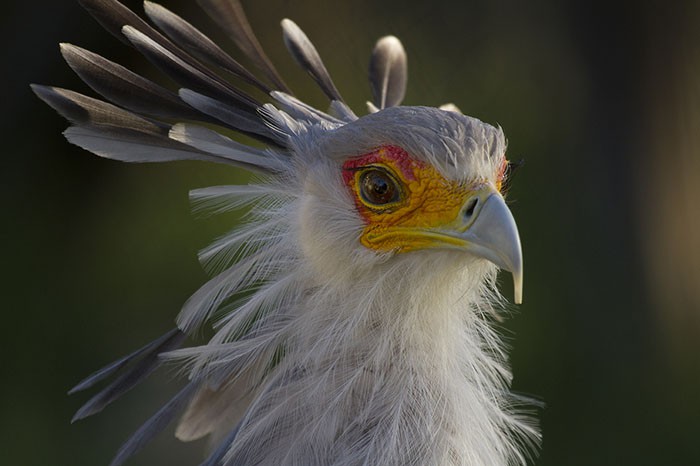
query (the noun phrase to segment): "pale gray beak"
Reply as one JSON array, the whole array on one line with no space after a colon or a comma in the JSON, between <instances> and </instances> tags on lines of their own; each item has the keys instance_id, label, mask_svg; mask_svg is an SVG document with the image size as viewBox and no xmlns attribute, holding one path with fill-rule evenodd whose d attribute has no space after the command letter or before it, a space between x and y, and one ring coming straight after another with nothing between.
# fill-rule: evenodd
<instances>
[{"instance_id":1,"label":"pale gray beak","mask_svg":"<svg viewBox=\"0 0 700 466\"><path fill-rule=\"evenodd\" d=\"M523 263L520 239L515 221L503 198L499 193L489 189L480 191L466 203L467 209L464 214L464 219L467 224L466 230L458 236L465 241L467 250L492 262L499 267L512 273L514 288L514 303L522 304L523 273Z\"/></svg>"}]
</instances>

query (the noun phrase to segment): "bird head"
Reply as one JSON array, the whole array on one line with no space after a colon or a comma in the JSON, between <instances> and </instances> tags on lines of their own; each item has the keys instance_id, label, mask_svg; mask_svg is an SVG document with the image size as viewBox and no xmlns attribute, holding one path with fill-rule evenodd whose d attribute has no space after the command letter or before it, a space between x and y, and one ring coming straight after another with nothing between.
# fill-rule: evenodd
<instances>
[{"instance_id":1,"label":"bird head","mask_svg":"<svg viewBox=\"0 0 700 466\"><path fill-rule=\"evenodd\" d=\"M299 172L304 174L300 229L305 253L312 258L323 276L330 276L329 265L354 264L363 272L374 263L390 261L394 258L416 256L417 261L434 251L452 253L447 256L468 266L486 260L513 274L515 303L520 303L522 298L522 256L517 227L503 197L508 163L505 157L506 140L500 129L456 112L427 107L389 107L334 129L290 132L290 140L307 167Z\"/></svg>"}]
</instances>

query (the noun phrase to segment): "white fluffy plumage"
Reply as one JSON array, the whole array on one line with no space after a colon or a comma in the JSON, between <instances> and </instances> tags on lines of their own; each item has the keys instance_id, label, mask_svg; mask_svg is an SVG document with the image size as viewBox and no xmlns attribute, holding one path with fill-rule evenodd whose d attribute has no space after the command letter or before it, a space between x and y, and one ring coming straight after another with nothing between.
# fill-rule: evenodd
<instances>
[{"instance_id":1,"label":"white fluffy plumage","mask_svg":"<svg viewBox=\"0 0 700 466\"><path fill-rule=\"evenodd\" d=\"M406 89L406 59L400 42L393 37L380 40L373 55L370 76L375 94L370 114L358 118L343 102L311 42L291 20L283 22L286 45L331 99L331 113L320 111L291 96L255 40L238 1L201 0L202 7L221 23L230 24L233 39L261 68L275 90L251 75L192 26L164 8L146 1L146 12L175 45L114 0L82 0L90 12L113 33L127 40L182 86L177 95L90 52L65 44L62 50L72 68L112 104L53 87L35 86L35 92L74 124L66 134L70 141L104 157L127 161L207 160L245 168L259 173L258 181L247 186L223 186L194 190L191 195L195 209L217 213L250 205L249 219L200 253L202 264L215 275L185 303L176 321L177 329L87 378L75 390L83 390L113 375L117 379L80 409L76 419L98 412L167 360L179 362L190 383L126 442L112 464L121 464L188 405L175 434L184 441L209 436L213 449L205 465L526 465L528 452L540 441L535 423L520 410L528 402L510 393L506 352L492 321L504 304L495 286L498 258L467 250L430 248L407 252L374 250L359 241L367 224L341 175L345 162L380 147L397 146L457 186L485 185L503 202L494 187L502 181L506 144L502 130L461 114L453 105L447 109L399 106ZM215 64L238 75L269 95L272 103L260 103L210 71L203 63ZM257 150L190 121L218 124L260 139L268 148ZM202 346L180 348L185 335L196 335L205 324L214 326L215 335ZM154 115L189 122L171 125L141 115ZM144 99L134 104L135 85Z\"/></svg>"},{"instance_id":2,"label":"white fluffy plumage","mask_svg":"<svg viewBox=\"0 0 700 466\"><path fill-rule=\"evenodd\" d=\"M238 435L226 454L226 464L265 464L500 465L525 463L522 446L536 441L538 434L530 421L516 410L523 402L507 392L510 379L501 342L490 321L501 303L495 287L496 266L481 259L448 251L425 251L395 255L377 255L356 241L364 225L338 176L338 160L303 150L291 172L245 188L223 188L210 193L207 200L214 208L229 202L234 192L253 204L252 221L216 247L218 254L239 258L219 284L227 291L217 295L222 300L255 283L255 291L219 322L217 335L205 346L172 352L167 357L187 360L192 368L191 378L226 380L217 395L230 400L235 393L255 393L240 402L252 405L246 410L234 403L210 419L209 432L222 439L236 414L241 417ZM480 176L491 172L489 148L504 149L502 133L492 130L496 141L474 138L473 147L456 143L459 153L431 151L430 160L456 176L456 166L462 166L459 176ZM408 139L416 137L406 119L387 111L380 127L402 125L392 139L380 132L381 141L412 147ZM327 143L343 153L346 144L363 151L360 141L343 133ZM296 130L294 146L317 146L314 131ZM239 329L255 316L261 323L241 340ZM281 347L285 355L271 371L269 362ZM241 289L232 287L230 275L247 278ZM198 298L200 312L218 305ZM476 125L482 123L459 116L454 120ZM190 323L189 315L181 314L180 326ZM246 376L243 386L236 381L239 374ZM246 247L245 254L230 253ZM453 138L466 129L459 126ZM407 109L394 109L399 115Z\"/></svg>"}]
</instances>

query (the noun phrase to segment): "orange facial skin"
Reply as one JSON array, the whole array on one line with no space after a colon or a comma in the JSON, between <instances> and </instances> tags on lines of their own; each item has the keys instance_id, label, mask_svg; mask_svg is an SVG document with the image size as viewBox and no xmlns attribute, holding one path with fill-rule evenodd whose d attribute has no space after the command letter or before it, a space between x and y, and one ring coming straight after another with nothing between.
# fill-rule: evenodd
<instances>
[{"instance_id":1,"label":"orange facial skin","mask_svg":"<svg viewBox=\"0 0 700 466\"><path fill-rule=\"evenodd\" d=\"M476 190L483 186L485 182L472 184L468 186L446 179L430 165L412 158L405 150L395 146L382 146L371 153L349 160L343 166L343 178L355 201L356 207L366 224L360 239L362 245L379 252L404 252L428 248L445 242L445 237L434 233L442 227L456 227L467 200ZM379 168L390 174L398 182L400 193L396 201L383 205L373 205L361 195L361 178L364 171Z\"/></svg>"},{"instance_id":2,"label":"orange facial skin","mask_svg":"<svg viewBox=\"0 0 700 466\"><path fill-rule=\"evenodd\" d=\"M503 189L506 179L507 174L508 176L508 171L509 161L504 156L497 175L496 180L496 189L505 196L505 192L504 194Z\"/></svg>"}]
</instances>

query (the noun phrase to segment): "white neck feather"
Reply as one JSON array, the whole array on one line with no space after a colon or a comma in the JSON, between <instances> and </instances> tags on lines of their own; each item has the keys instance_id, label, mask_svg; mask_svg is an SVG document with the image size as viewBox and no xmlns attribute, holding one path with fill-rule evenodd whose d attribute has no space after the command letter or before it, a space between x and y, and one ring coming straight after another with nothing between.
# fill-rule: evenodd
<instances>
[{"instance_id":1,"label":"white neck feather","mask_svg":"<svg viewBox=\"0 0 700 466\"><path fill-rule=\"evenodd\" d=\"M507 389L511 378L499 337L491 325L499 297L495 287L496 267L487 261L452 252L432 250L382 257L361 248L352 249L362 224L347 216L347 200L336 190L307 197L300 207L292 203L276 202L261 216L269 221L253 225L249 233L237 234L210 249L216 253L242 241L263 246L251 255L253 262L243 260L203 293L192 313L182 319L204 315L224 297L246 284L242 281L230 286L230 276L265 278L265 284L234 312L230 313L209 345L180 353L194 362L193 376L220 380L243 373L227 390L236 392L241 384L254 384L253 402L248 408L226 457L229 464L322 465L461 465L496 466L526 463L522 452L538 440L537 430L515 410L520 403ZM240 342L232 336L256 315L262 315L259 331L252 328ZM217 435L224 435L232 429L229 421L216 426ZM283 237L276 229L281 223L286 229ZM322 191L312 184L305 191ZM324 180L330 176L316 176L309 179ZM296 243L281 239L297 237Z\"/></svg>"},{"instance_id":2,"label":"white neck feather","mask_svg":"<svg viewBox=\"0 0 700 466\"><path fill-rule=\"evenodd\" d=\"M319 286L307 293L286 333L291 336L283 363L278 368L279 385L260 396L250 419L255 419L243 435L252 445L269 444L256 450L266 464L309 464L309 458L318 458L317 464L448 465L501 465L523 463L517 438L532 435L532 429L510 412L513 401L507 390L510 375L504 364L498 336L491 330L486 314L492 312L489 293L496 269L484 261L473 262L470 270L464 269L464 258L455 258L453 254L432 252L391 260L364 276L313 277L313 271L296 270L298 274L310 274L303 280L306 284L315 279ZM425 266L433 271L426 275Z\"/></svg>"}]
</instances>

